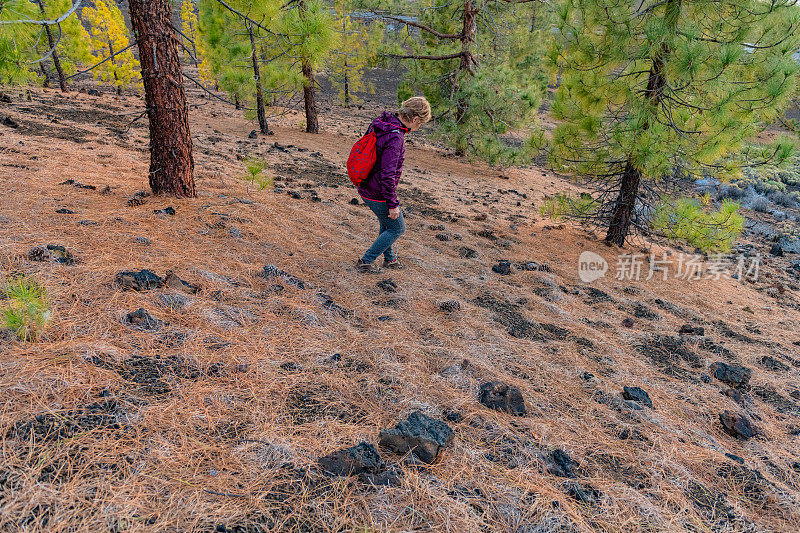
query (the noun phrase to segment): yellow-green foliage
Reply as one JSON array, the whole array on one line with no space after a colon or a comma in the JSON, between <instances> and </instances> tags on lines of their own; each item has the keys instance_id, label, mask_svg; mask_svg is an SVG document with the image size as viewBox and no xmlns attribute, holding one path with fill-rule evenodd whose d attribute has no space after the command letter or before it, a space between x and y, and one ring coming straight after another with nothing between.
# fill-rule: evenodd
<instances>
[{"instance_id":1,"label":"yellow-green foliage","mask_svg":"<svg viewBox=\"0 0 800 533\"><path fill-rule=\"evenodd\" d=\"M0 317L4 325L14 331L19 339L25 341L34 341L49 323L51 318L51 312L45 288L33 279L22 275L10 280L3 280L3 294L6 301Z\"/></svg>"},{"instance_id":2,"label":"yellow-green foliage","mask_svg":"<svg viewBox=\"0 0 800 533\"><path fill-rule=\"evenodd\" d=\"M31 50L35 48L37 29L29 24L0 24L0 85L11 85L22 84L29 81L35 77L32 69L33 65L29 63ZM0 0L0 21L13 21L25 19L39 19L39 12L29 0Z\"/></svg>"},{"instance_id":3,"label":"yellow-green foliage","mask_svg":"<svg viewBox=\"0 0 800 533\"><path fill-rule=\"evenodd\" d=\"M354 93L365 91L374 92L374 88L364 82L364 71L376 59L381 40L380 27L371 28L366 23L354 22L348 14L353 8L350 2L341 0L336 2L335 8L338 19L336 23L341 32L341 41L336 50L332 50L328 66L331 81L341 101L347 106L358 101Z\"/></svg>"},{"instance_id":4,"label":"yellow-green foliage","mask_svg":"<svg viewBox=\"0 0 800 533\"><path fill-rule=\"evenodd\" d=\"M738 203L725 199L717 211L705 210L697 199L683 198L676 201L666 201L658 206L653 217L652 226L655 232L659 233L671 239L680 239L704 251L712 251L727 252L742 233L744 225L744 217L738 212L740 207Z\"/></svg>"},{"instance_id":5,"label":"yellow-green foliage","mask_svg":"<svg viewBox=\"0 0 800 533\"><path fill-rule=\"evenodd\" d=\"M65 74L70 75L76 73L78 65L85 65L92 62L91 45L90 36L79 20L77 14L72 14L60 23L60 38L57 49L62 68ZM68 11L73 4L72 0L43 0L46 19L56 19ZM59 39L59 27L51 27L55 39ZM42 43L47 49L47 40L43 38Z\"/></svg>"},{"instance_id":6,"label":"yellow-green foliage","mask_svg":"<svg viewBox=\"0 0 800 533\"><path fill-rule=\"evenodd\" d=\"M242 177L245 181L258 187L259 190L263 190L268 187L272 186L274 181L273 177L269 175L264 175L264 171L266 167L266 163L262 158L252 157L245 161L245 166L247 173Z\"/></svg>"},{"instance_id":7,"label":"yellow-green foliage","mask_svg":"<svg viewBox=\"0 0 800 533\"><path fill-rule=\"evenodd\" d=\"M130 45L129 33L120 10L114 3L107 3L102 0L97 0L94 8L89 7L83 8L82 15L89 25L89 32L91 39L91 52L94 59L98 62L112 54L118 52ZM124 52L105 62L93 71L95 78L119 88L132 83L140 84L140 67L130 48Z\"/></svg>"},{"instance_id":8,"label":"yellow-green foliage","mask_svg":"<svg viewBox=\"0 0 800 533\"><path fill-rule=\"evenodd\" d=\"M584 193L577 197L564 193L560 193L555 195L546 197L544 202L540 209L540 215L557 220L562 220L568 218L576 218L578 219L590 216L596 212L598 206L590 194Z\"/></svg>"}]
</instances>

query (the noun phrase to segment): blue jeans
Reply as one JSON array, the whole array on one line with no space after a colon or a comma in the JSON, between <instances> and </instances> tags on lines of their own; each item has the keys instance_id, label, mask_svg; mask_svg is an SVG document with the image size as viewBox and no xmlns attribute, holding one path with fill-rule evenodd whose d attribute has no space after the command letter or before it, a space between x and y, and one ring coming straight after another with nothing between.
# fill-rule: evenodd
<instances>
[{"instance_id":1,"label":"blue jeans","mask_svg":"<svg viewBox=\"0 0 800 533\"><path fill-rule=\"evenodd\" d=\"M362 260L366 263L373 263L377 257L383 254L386 261L392 261L396 259L396 254L392 244L405 232L405 223L401 210L397 219L393 219L389 218L389 209L386 202L378 202L364 198L363 201L374 213L377 217L379 222L379 236L363 256Z\"/></svg>"}]
</instances>

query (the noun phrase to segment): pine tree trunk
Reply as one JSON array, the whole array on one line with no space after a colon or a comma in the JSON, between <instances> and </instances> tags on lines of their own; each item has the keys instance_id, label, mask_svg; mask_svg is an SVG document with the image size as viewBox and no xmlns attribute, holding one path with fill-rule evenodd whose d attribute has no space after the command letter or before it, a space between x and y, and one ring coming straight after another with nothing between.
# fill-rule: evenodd
<instances>
[{"instance_id":1,"label":"pine tree trunk","mask_svg":"<svg viewBox=\"0 0 800 533\"><path fill-rule=\"evenodd\" d=\"M629 233L642 176L641 170L634 167L629 156L620 184L620 191L614 207L605 239L607 243L623 246ZM665 69L666 61L671 51L668 45L662 42L653 59L648 76L648 81L645 91L645 96L655 108L660 105L663 98L663 92L667 83ZM665 24L669 29L674 31L677 25L677 21L681 8L682 0L668 0L665 9ZM645 123L642 127L643 131L649 129L649 123Z\"/></svg>"},{"instance_id":2,"label":"pine tree trunk","mask_svg":"<svg viewBox=\"0 0 800 533\"><path fill-rule=\"evenodd\" d=\"M630 231L630 227L632 223L635 205L641 180L641 172L632 165L631 161L628 161L624 170L620 184L620 189L610 221L605 240L607 243L616 245L622 247Z\"/></svg>"},{"instance_id":3,"label":"pine tree trunk","mask_svg":"<svg viewBox=\"0 0 800 533\"><path fill-rule=\"evenodd\" d=\"M67 92L66 78L63 71L58 53L55 49L56 45L51 29L49 25L44 25L50 49L53 50L51 55L59 80L60 88L62 92ZM45 12L42 0L36 0L43 18L45 16ZM49 86L48 78L46 76L45 81L45 87Z\"/></svg>"},{"instance_id":4,"label":"pine tree trunk","mask_svg":"<svg viewBox=\"0 0 800 533\"><path fill-rule=\"evenodd\" d=\"M306 117L306 132L311 133L319 133L319 128L315 98L314 84L315 84L313 69L310 61L306 59L301 59L301 65L302 71L305 81L303 89Z\"/></svg>"},{"instance_id":5,"label":"pine tree trunk","mask_svg":"<svg viewBox=\"0 0 800 533\"><path fill-rule=\"evenodd\" d=\"M171 27L171 3L167 0L129 0L129 6L131 21L138 46L146 104L150 127L151 155L149 178L150 187L155 194L163 193L180 197L192 197L196 195L194 180L194 166L186 100L176 38Z\"/></svg>"},{"instance_id":6,"label":"pine tree trunk","mask_svg":"<svg viewBox=\"0 0 800 533\"><path fill-rule=\"evenodd\" d=\"M349 87L349 76L347 71L348 65L345 59L344 66L344 107L349 108L351 103L351 99Z\"/></svg>"},{"instance_id":7,"label":"pine tree trunk","mask_svg":"<svg viewBox=\"0 0 800 533\"><path fill-rule=\"evenodd\" d=\"M258 55L256 46L254 33L252 24L248 24L249 36L250 36L252 55L252 63L256 88L256 100L257 116L260 130L262 134L267 135L269 131L264 107L263 92L258 59Z\"/></svg>"},{"instance_id":8,"label":"pine tree trunk","mask_svg":"<svg viewBox=\"0 0 800 533\"><path fill-rule=\"evenodd\" d=\"M48 73L43 61L42 60L39 64L41 72L42 72L44 78L42 86L45 88L49 88L50 87L49 78L49 73Z\"/></svg>"},{"instance_id":9,"label":"pine tree trunk","mask_svg":"<svg viewBox=\"0 0 800 533\"><path fill-rule=\"evenodd\" d=\"M455 77L457 84L462 76L474 76L474 71L473 66L478 64L472 52L477 32L477 17L478 9L475 4L474 0L465 0L463 14L463 26L460 40L462 47L459 69L462 75ZM463 97L459 97L456 106L456 122L460 123L463 117L468 110L468 104Z\"/></svg>"}]
</instances>

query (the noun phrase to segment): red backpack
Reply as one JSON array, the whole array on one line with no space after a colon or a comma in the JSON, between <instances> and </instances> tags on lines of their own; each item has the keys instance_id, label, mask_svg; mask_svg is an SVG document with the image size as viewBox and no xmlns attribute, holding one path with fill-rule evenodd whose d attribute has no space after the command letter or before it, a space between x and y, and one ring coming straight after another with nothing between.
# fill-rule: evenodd
<instances>
[{"instance_id":1,"label":"red backpack","mask_svg":"<svg viewBox=\"0 0 800 533\"><path fill-rule=\"evenodd\" d=\"M376 143L377 139L374 130L367 133L356 142L351 150L347 163L347 171L352 183L357 187L365 180L376 163L377 157Z\"/></svg>"},{"instance_id":2,"label":"red backpack","mask_svg":"<svg viewBox=\"0 0 800 533\"><path fill-rule=\"evenodd\" d=\"M347 170L351 181L357 188L365 180L373 168L377 160L377 150L376 145L377 137L374 129L369 131L354 144L347 161ZM408 131L407 128L397 128L385 133Z\"/></svg>"}]
</instances>

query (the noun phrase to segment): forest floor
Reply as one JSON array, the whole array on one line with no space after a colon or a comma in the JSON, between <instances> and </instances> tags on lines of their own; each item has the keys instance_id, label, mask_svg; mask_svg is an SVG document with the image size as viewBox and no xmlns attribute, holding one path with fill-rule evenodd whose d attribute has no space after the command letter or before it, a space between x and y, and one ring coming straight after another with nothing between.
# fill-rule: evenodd
<instances>
[{"instance_id":1,"label":"forest floor","mask_svg":"<svg viewBox=\"0 0 800 533\"><path fill-rule=\"evenodd\" d=\"M624 249L608 248L589 229L542 219L537 212L545 195L576 188L561 176L540 167L498 169L457 158L422 135L409 135L401 197L409 228L397 245L406 269L372 276L356 273L354 263L376 234L376 221L366 206L349 203L356 195L343 169L350 146L391 96L346 111L323 98L320 135L303 134L299 112L273 119L273 136L248 137L254 126L241 113L188 87L199 197L187 201L134 195L148 189L147 124L139 97L42 90L11 91L12 104L0 104L0 119L9 116L19 127L0 126L0 267L4 275L27 273L47 286L54 310L52 325L38 342L22 343L6 332L0 343L0 531L507 531L531 533L586 531L795 531L800 517L800 299L791 257L771 256L769 242L744 242L737 251L762 255L758 281L714 277L711 262L701 266L702 280L676 278L683 251L646 242ZM379 430L393 427L415 410L447 423L455 435L431 466L377 445ZM376 446L385 464L374 477L328 475L317 459L363 441ZM492 380L519 388L527 408L524 417L490 409L479 402L479 387ZM164 277L168 270L200 288L195 294L179 284L143 291L121 290L116 273L144 268ZM620 254L653 254L670 261L667 281L644 260L639 281L617 269ZM243 158L264 157L276 187L262 190L245 183ZM609 263L607 276L589 283L578 278L578 256L589 250ZM748 417L759 433L748 440L724 432L719 415L726 411ZM32 261L29 250L47 244L65 246L75 263ZM643 388L653 407L621 397L624 386ZM131 324L125 316L141 307L155 319ZM705 330L678 334L684 324Z\"/></svg>"}]
</instances>

